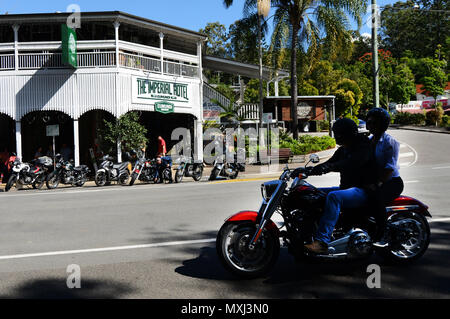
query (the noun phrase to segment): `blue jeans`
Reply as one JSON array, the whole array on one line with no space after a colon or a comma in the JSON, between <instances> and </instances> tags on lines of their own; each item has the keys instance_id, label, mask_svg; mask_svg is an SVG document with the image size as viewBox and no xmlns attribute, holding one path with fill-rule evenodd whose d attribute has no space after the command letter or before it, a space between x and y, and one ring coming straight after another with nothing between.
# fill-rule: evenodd
<instances>
[{"instance_id":1,"label":"blue jeans","mask_svg":"<svg viewBox=\"0 0 450 319\"><path fill-rule=\"evenodd\" d=\"M319 188L328 194L326 200L324 212L320 220L319 225L315 239L327 244L330 243L332 234L339 217L339 215L342 209L354 208L359 207L364 205L368 199L367 195L363 189L355 187L343 190L338 187L333 187L329 188Z\"/></svg>"}]
</instances>

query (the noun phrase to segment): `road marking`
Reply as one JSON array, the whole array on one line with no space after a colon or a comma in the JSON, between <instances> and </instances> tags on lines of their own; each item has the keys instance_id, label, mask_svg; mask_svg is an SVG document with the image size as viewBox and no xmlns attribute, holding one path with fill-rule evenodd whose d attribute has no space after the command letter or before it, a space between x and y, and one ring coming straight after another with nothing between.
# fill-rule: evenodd
<instances>
[{"instance_id":1,"label":"road marking","mask_svg":"<svg viewBox=\"0 0 450 319\"><path fill-rule=\"evenodd\" d=\"M428 221L429 223L434 222L443 222L450 221L450 218L442 218L438 219L429 219Z\"/></svg>"},{"instance_id":2,"label":"road marking","mask_svg":"<svg viewBox=\"0 0 450 319\"><path fill-rule=\"evenodd\" d=\"M209 182L209 184L213 184L228 183L238 182L255 181L266 180L271 178L273 177L267 176L266 177L252 178L239 179L229 180L217 181L213 181Z\"/></svg>"},{"instance_id":3,"label":"road marking","mask_svg":"<svg viewBox=\"0 0 450 319\"><path fill-rule=\"evenodd\" d=\"M418 158L418 154L416 150L408 144L400 141L397 141L400 143L400 147L407 147L411 149L413 153L414 157L415 157L413 162L406 163L404 164L400 164L400 166L404 167L408 167L412 166L417 162ZM400 155L402 154L399 154L399 157L405 157ZM410 153L405 153L408 154ZM403 145L405 146L402 146Z\"/></svg>"},{"instance_id":4,"label":"road marking","mask_svg":"<svg viewBox=\"0 0 450 319\"><path fill-rule=\"evenodd\" d=\"M414 153L412 152L408 152L406 153L401 153L399 154L399 158L414 156Z\"/></svg>"},{"instance_id":5,"label":"road marking","mask_svg":"<svg viewBox=\"0 0 450 319\"><path fill-rule=\"evenodd\" d=\"M444 166L440 167L434 167L431 169L445 169L450 168L450 166Z\"/></svg>"},{"instance_id":6,"label":"road marking","mask_svg":"<svg viewBox=\"0 0 450 319\"><path fill-rule=\"evenodd\" d=\"M404 183L417 183L420 181L416 180L413 180L409 181L404 181Z\"/></svg>"},{"instance_id":7,"label":"road marking","mask_svg":"<svg viewBox=\"0 0 450 319\"><path fill-rule=\"evenodd\" d=\"M205 243L211 243L216 241L215 237L208 239L194 240L182 241L178 241L148 244L137 245L121 246L110 247L89 249L71 250L63 251L45 252L39 253L19 254L13 255L0 256L0 260L5 260L26 258L37 257L56 256L61 255L76 254L89 253L102 252L124 250L138 249L163 247L170 246L183 245Z\"/></svg>"}]
</instances>

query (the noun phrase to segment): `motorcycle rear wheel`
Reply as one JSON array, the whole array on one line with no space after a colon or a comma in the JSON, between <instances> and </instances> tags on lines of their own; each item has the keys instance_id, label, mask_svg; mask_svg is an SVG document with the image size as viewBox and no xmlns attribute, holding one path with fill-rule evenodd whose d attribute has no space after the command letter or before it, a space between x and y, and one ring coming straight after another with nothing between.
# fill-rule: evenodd
<instances>
[{"instance_id":1,"label":"motorcycle rear wheel","mask_svg":"<svg viewBox=\"0 0 450 319\"><path fill-rule=\"evenodd\" d=\"M42 174L42 175L38 177L34 183L33 182L32 187L35 189L40 189L38 190L42 189L43 185L44 185L46 178L44 174Z\"/></svg>"},{"instance_id":2,"label":"motorcycle rear wheel","mask_svg":"<svg viewBox=\"0 0 450 319\"><path fill-rule=\"evenodd\" d=\"M130 178L130 176L128 172L129 171L122 173L119 177L118 181L120 185L124 186L127 185Z\"/></svg>"},{"instance_id":3,"label":"motorcycle rear wheel","mask_svg":"<svg viewBox=\"0 0 450 319\"><path fill-rule=\"evenodd\" d=\"M413 262L422 257L429 245L430 241L430 228L428 222L424 216L416 213L404 213L395 215L389 222L392 224L408 233L408 235L402 234L399 235L399 231L394 232L393 236L396 237L401 236L404 237L392 243L386 248L382 250L382 255L389 261L400 264L405 264Z\"/></svg>"},{"instance_id":4,"label":"motorcycle rear wheel","mask_svg":"<svg viewBox=\"0 0 450 319\"><path fill-rule=\"evenodd\" d=\"M95 176L95 184L100 187L103 186L105 186L107 182L107 178L106 173L102 171L98 171L96 175Z\"/></svg>"},{"instance_id":5,"label":"motorcycle rear wheel","mask_svg":"<svg viewBox=\"0 0 450 319\"><path fill-rule=\"evenodd\" d=\"M192 176L193 177L194 181L200 181L202 177L203 171L203 166L200 166L196 168L195 167L194 172Z\"/></svg>"},{"instance_id":6,"label":"motorcycle rear wheel","mask_svg":"<svg viewBox=\"0 0 450 319\"><path fill-rule=\"evenodd\" d=\"M264 231L253 250L248 249L248 243L252 238L256 230L256 225L250 222L241 222L239 223L225 223L220 230L217 236L216 243L216 248L220 261L227 270L239 277L249 279L264 276L273 268L278 258L280 249L280 242L278 237L272 231Z\"/></svg>"}]
</instances>

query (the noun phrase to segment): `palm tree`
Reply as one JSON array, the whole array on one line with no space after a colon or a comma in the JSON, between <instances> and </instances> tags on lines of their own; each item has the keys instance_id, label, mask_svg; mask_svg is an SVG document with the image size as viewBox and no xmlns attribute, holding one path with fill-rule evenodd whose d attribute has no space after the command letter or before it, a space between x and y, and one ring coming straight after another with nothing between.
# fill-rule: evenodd
<instances>
[{"instance_id":1,"label":"palm tree","mask_svg":"<svg viewBox=\"0 0 450 319\"><path fill-rule=\"evenodd\" d=\"M336 48L341 43L348 40L350 36L349 28L350 24L349 17L355 19L360 27L361 23L361 16L365 11L366 5L365 0L271 0L271 7L275 8L274 21L274 31L272 37L272 41L271 50L277 49L282 51L287 48L290 48L291 54L290 64L291 82L291 116L293 120L293 125L292 129L294 138L298 139L297 96L297 56L299 48L303 52L307 51L309 56L314 56L320 47L323 36L331 44L330 49ZM251 10L256 8L257 4L257 0L246 0L244 4L244 14L248 14ZM228 7L233 4L233 0L223 0L224 5Z\"/></svg>"},{"instance_id":2,"label":"palm tree","mask_svg":"<svg viewBox=\"0 0 450 319\"><path fill-rule=\"evenodd\" d=\"M228 105L224 105L217 100L213 99L210 101L220 106L223 110L219 115L222 118L224 118L231 122L236 121L238 122L240 127L240 122L245 121L247 114L248 116L248 112L241 110L244 106L243 104L241 105L236 104L231 100L229 104Z\"/></svg>"}]
</instances>

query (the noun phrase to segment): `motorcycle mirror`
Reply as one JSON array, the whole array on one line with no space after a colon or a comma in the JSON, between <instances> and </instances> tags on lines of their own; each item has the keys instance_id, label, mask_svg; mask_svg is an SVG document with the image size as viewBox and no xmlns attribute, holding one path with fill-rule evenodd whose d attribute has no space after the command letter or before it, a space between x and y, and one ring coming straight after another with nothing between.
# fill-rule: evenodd
<instances>
[{"instance_id":1,"label":"motorcycle mirror","mask_svg":"<svg viewBox=\"0 0 450 319\"><path fill-rule=\"evenodd\" d=\"M319 163L320 161L320 159L318 155L316 154L311 154L309 158L312 163Z\"/></svg>"}]
</instances>

